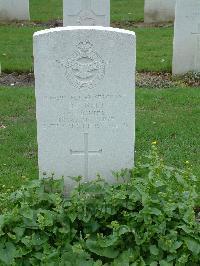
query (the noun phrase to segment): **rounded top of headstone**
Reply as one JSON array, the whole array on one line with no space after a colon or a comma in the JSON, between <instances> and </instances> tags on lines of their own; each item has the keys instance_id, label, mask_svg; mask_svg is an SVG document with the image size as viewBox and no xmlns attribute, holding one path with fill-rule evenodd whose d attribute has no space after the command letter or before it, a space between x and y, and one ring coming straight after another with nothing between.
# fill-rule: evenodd
<instances>
[{"instance_id":1,"label":"rounded top of headstone","mask_svg":"<svg viewBox=\"0 0 200 266\"><path fill-rule=\"evenodd\" d=\"M135 36L135 32L127 30L116 28L109 27L95 26L68 26L66 27L62 27L52 28L35 32L33 36L35 37L46 34L60 32L71 31L88 30L100 31L109 32L113 32L125 34L131 35Z\"/></svg>"}]
</instances>

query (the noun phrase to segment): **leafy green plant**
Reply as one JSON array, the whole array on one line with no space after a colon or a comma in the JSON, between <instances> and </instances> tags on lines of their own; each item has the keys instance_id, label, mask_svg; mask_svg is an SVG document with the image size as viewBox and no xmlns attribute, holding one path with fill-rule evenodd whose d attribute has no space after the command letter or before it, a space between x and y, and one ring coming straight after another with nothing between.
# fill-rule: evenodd
<instances>
[{"instance_id":1,"label":"leafy green plant","mask_svg":"<svg viewBox=\"0 0 200 266\"><path fill-rule=\"evenodd\" d=\"M77 186L68 198L63 196L63 180L56 181L51 178L40 181L33 181L20 189L10 194L1 194L0 213L0 265L37 265L98 266L102 265L109 266L122 266L130 265L135 266L148 265L152 266L181 265L200 265L200 225L195 214L195 203L198 197L196 190L196 182L189 166L185 171L166 166L158 156L155 143L154 142L152 150L145 163L139 164L132 170L126 169L114 174L117 180L115 184L108 184L99 177L90 183L81 183L81 177L77 178Z\"/></svg>"}]
</instances>

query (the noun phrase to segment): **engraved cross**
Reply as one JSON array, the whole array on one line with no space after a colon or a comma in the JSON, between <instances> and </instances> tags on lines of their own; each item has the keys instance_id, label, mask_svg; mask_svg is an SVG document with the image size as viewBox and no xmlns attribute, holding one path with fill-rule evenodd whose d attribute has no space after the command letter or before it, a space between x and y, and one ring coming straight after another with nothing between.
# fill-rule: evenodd
<instances>
[{"instance_id":1,"label":"engraved cross","mask_svg":"<svg viewBox=\"0 0 200 266\"><path fill-rule=\"evenodd\" d=\"M71 155L84 156L84 176L87 180L88 176L89 162L89 155L98 155L102 154L102 149L96 151L94 150L89 150L88 145L88 133L84 133L84 149L83 151L77 150L75 151L71 149L70 150Z\"/></svg>"},{"instance_id":2,"label":"engraved cross","mask_svg":"<svg viewBox=\"0 0 200 266\"><path fill-rule=\"evenodd\" d=\"M195 69L196 71L200 71L200 24L198 24L198 27L197 32L192 32L191 34L197 37L196 40L195 54L194 61Z\"/></svg>"},{"instance_id":3,"label":"engraved cross","mask_svg":"<svg viewBox=\"0 0 200 266\"><path fill-rule=\"evenodd\" d=\"M95 26L95 15L92 10L91 0L82 0L81 6L81 10L78 16L77 23L81 25L85 25L92 26L94 24Z\"/></svg>"},{"instance_id":4,"label":"engraved cross","mask_svg":"<svg viewBox=\"0 0 200 266\"><path fill-rule=\"evenodd\" d=\"M77 22L78 25L85 26L92 26L96 25L97 22L96 19L99 18L102 24L105 19L105 15L97 15L92 8L92 0L82 0L81 3L81 10L78 14L74 15L69 15L69 16L77 18L76 22Z\"/></svg>"}]
</instances>

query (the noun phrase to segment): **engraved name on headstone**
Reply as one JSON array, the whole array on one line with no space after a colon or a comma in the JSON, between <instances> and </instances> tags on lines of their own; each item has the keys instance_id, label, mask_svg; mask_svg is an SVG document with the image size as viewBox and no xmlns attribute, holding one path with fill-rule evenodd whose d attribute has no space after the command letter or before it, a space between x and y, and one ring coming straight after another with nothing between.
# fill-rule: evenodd
<instances>
[{"instance_id":1,"label":"engraved name on headstone","mask_svg":"<svg viewBox=\"0 0 200 266\"><path fill-rule=\"evenodd\" d=\"M174 21L175 13L175 6L176 0L145 0L144 15L144 22L147 23L157 23Z\"/></svg>"},{"instance_id":2,"label":"engraved name on headstone","mask_svg":"<svg viewBox=\"0 0 200 266\"><path fill-rule=\"evenodd\" d=\"M102 1L96 0L63 0L63 25L66 26L106 26L104 27L110 26L110 0L100 0Z\"/></svg>"},{"instance_id":3,"label":"engraved name on headstone","mask_svg":"<svg viewBox=\"0 0 200 266\"><path fill-rule=\"evenodd\" d=\"M29 8L29 0L0 0L0 20L4 21L17 20L28 20L30 19Z\"/></svg>"},{"instance_id":4,"label":"engraved name on headstone","mask_svg":"<svg viewBox=\"0 0 200 266\"><path fill-rule=\"evenodd\" d=\"M200 0L193 0L187 1L181 0L177 0L176 13L175 23L174 28L174 32L173 55L173 68L172 70L173 74L183 74L192 71L196 72L200 72Z\"/></svg>"},{"instance_id":5,"label":"engraved name on headstone","mask_svg":"<svg viewBox=\"0 0 200 266\"><path fill-rule=\"evenodd\" d=\"M34 52L36 87L36 106L38 150L40 178L45 171L49 177L53 172L56 177L64 176L67 190L74 184L69 177L82 175L85 181L95 178L98 173L108 181L113 182L112 171L133 167L134 161L135 118L135 89L135 34L129 31L102 27L67 27L41 31L34 34Z\"/></svg>"}]
</instances>

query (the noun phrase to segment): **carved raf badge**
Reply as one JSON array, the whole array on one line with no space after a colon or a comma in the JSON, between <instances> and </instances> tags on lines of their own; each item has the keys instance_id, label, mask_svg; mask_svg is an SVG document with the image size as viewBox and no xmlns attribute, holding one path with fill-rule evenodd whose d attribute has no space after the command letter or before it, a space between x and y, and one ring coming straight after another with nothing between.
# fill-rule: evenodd
<instances>
[{"instance_id":1,"label":"carved raf badge","mask_svg":"<svg viewBox=\"0 0 200 266\"><path fill-rule=\"evenodd\" d=\"M93 48L93 45L88 41L83 41L78 44L75 51L72 56L72 57L67 60L67 62L59 62L63 66L65 67L66 71L66 76L68 80L75 88L82 89L89 89L93 88L97 85L98 81L102 80L105 74L105 63L104 61L97 53Z\"/></svg>"}]
</instances>

